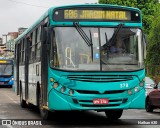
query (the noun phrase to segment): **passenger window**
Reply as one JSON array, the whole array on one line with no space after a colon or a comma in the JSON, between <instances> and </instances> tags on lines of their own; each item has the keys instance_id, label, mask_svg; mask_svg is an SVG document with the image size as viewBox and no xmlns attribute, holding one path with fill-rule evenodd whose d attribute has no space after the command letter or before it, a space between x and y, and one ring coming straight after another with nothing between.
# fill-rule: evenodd
<instances>
[{"instance_id":1,"label":"passenger window","mask_svg":"<svg viewBox=\"0 0 160 128\"><path fill-rule=\"evenodd\" d=\"M28 38L29 48L29 62L31 62L32 58L32 40L31 36L32 38L31 34Z\"/></svg>"},{"instance_id":2,"label":"passenger window","mask_svg":"<svg viewBox=\"0 0 160 128\"><path fill-rule=\"evenodd\" d=\"M40 60L40 54L41 44L40 39L41 31L41 27L40 27L36 29L36 33L37 37L35 45L35 56L36 60Z\"/></svg>"}]
</instances>

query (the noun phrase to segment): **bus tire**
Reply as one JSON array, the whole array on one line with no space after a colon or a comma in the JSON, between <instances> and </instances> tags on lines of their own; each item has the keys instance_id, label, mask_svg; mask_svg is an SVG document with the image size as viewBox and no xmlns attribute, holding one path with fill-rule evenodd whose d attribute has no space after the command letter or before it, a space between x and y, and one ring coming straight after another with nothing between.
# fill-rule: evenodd
<instances>
[{"instance_id":1,"label":"bus tire","mask_svg":"<svg viewBox=\"0 0 160 128\"><path fill-rule=\"evenodd\" d=\"M23 96L22 87L20 89L20 104L22 108L26 108L27 106L26 102L27 101L23 100Z\"/></svg>"},{"instance_id":2,"label":"bus tire","mask_svg":"<svg viewBox=\"0 0 160 128\"><path fill-rule=\"evenodd\" d=\"M12 85L8 85L8 88L12 88Z\"/></svg>"},{"instance_id":3,"label":"bus tire","mask_svg":"<svg viewBox=\"0 0 160 128\"><path fill-rule=\"evenodd\" d=\"M106 110L105 113L108 119L118 119L122 116L123 110L121 109L117 110Z\"/></svg>"},{"instance_id":4,"label":"bus tire","mask_svg":"<svg viewBox=\"0 0 160 128\"><path fill-rule=\"evenodd\" d=\"M45 120L49 119L49 111L48 110L43 108L42 99L40 91L38 95L39 96L38 100L39 99L38 103L40 103L38 105L40 113L42 119Z\"/></svg>"},{"instance_id":5,"label":"bus tire","mask_svg":"<svg viewBox=\"0 0 160 128\"><path fill-rule=\"evenodd\" d=\"M147 97L145 106L146 112L153 112L154 107L152 106L149 98L148 99Z\"/></svg>"}]
</instances>

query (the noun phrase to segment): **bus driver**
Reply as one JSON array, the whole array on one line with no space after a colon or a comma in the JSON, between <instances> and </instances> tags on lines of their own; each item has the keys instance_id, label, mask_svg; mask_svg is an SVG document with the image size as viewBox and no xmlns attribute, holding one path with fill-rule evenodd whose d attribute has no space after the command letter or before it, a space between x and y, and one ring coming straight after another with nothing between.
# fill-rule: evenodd
<instances>
[{"instance_id":1,"label":"bus driver","mask_svg":"<svg viewBox=\"0 0 160 128\"><path fill-rule=\"evenodd\" d=\"M114 45L110 47L110 53L122 53L124 50L124 43L121 38L121 37L118 36L115 41Z\"/></svg>"}]
</instances>

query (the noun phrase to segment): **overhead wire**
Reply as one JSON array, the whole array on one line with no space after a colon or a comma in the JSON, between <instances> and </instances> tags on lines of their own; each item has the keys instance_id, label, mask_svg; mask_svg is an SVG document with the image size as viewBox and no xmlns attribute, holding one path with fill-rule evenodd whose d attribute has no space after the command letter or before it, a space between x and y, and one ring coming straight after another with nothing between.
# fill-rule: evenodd
<instances>
[{"instance_id":1,"label":"overhead wire","mask_svg":"<svg viewBox=\"0 0 160 128\"><path fill-rule=\"evenodd\" d=\"M29 6L39 7L44 8L48 8L50 7L38 5L27 3L14 0L9 0L7 1L13 2L19 4L23 4Z\"/></svg>"}]
</instances>

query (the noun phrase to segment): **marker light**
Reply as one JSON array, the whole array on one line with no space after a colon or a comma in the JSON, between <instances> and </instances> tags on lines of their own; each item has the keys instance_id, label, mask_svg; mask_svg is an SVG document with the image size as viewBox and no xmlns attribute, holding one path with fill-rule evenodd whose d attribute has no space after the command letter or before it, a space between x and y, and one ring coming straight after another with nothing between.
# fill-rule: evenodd
<instances>
[{"instance_id":1,"label":"marker light","mask_svg":"<svg viewBox=\"0 0 160 128\"><path fill-rule=\"evenodd\" d=\"M144 82L142 82L144 81L140 82L140 86L143 87L144 86Z\"/></svg>"},{"instance_id":2,"label":"marker light","mask_svg":"<svg viewBox=\"0 0 160 128\"><path fill-rule=\"evenodd\" d=\"M57 88L59 86L58 83L55 82L52 86L53 88Z\"/></svg>"}]
</instances>

